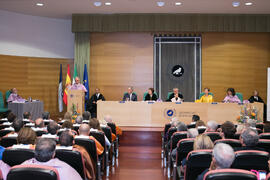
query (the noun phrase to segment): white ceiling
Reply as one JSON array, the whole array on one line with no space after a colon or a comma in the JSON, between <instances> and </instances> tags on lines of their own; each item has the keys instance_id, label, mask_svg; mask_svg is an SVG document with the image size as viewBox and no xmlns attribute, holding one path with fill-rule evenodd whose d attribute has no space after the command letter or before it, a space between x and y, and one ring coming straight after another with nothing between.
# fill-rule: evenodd
<instances>
[{"instance_id":1,"label":"white ceiling","mask_svg":"<svg viewBox=\"0 0 270 180\"><path fill-rule=\"evenodd\" d=\"M0 0L0 10L5 10L20 13L37 16L41 16L55 18L60 18L69 19L73 13L101 13L105 14L116 13L207 13L242 14L270 14L270 0L237 0L241 3L240 7L235 8L231 5L234 0ZM92 4L96 1L100 1L104 4L100 7L96 7ZM158 7L156 3L158 1L165 1L165 7ZM42 8L35 5L39 2L44 3ZM251 2L254 4L251 6L245 6L245 2ZM104 3L106 2L110 2L113 4L110 6L105 6ZM180 6L175 6L175 2L180 2L183 4Z\"/></svg>"}]
</instances>

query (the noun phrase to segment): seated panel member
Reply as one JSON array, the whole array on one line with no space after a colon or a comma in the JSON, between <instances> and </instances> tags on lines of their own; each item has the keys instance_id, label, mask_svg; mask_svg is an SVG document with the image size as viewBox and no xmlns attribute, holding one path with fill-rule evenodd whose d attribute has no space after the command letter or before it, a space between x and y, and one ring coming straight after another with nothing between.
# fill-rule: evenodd
<instances>
[{"instance_id":1,"label":"seated panel member","mask_svg":"<svg viewBox=\"0 0 270 180\"><path fill-rule=\"evenodd\" d=\"M264 103L263 99L259 96L259 92L256 90L254 90L253 93L253 95L247 100L251 103L257 102Z\"/></svg>"},{"instance_id":2,"label":"seated panel member","mask_svg":"<svg viewBox=\"0 0 270 180\"><path fill-rule=\"evenodd\" d=\"M170 95L168 100L166 101L176 102L180 102L184 101L183 95L179 93L179 89L177 88L173 88L173 94Z\"/></svg>"},{"instance_id":3,"label":"seated panel member","mask_svg":"<svg viewBox=\"0 0 270 180\"><path fill-rule=\"evenodd\" d=\"M80 78L78 77L75 78L75 83L72 85L68 85L68 88L72 90L81 90L85 92L87 92L87 91L84 85L80 83Z\"/></svg>"},{"instance_id":4,"label":"seated panel member","mask_svg":"<svg viewBox=\"0 0 270 180\"><path fill-rule=\"evenodd\" d=\"M154 88L149 88L148 91L147 95L145 97L145 101L156 101L158 98L156 94L154 94Z\"/></svg>"},{"instance_id":5,"label":"seated panel member","mask_svg":"<svg viewBox=\"0 0 270 180\"><path fill-rule=\"evenodd\" d=\"M137 96L133 91L133 87L128 87L128 92L124 94L123 99L123 101L137 101Z\"/></svg>"},{"instance_id":6,"label":"seated panel member","mask_svg":"<svg viewBox=\"0 0 270 180\"><path fill-rule=\"evenodd\" d=\"M23 101L26 99L24 99L20 96L16 93L18 93L16 88L12 88L11 93L7 101L7 102L18 101Z\"/></svg>"},{"instance_id":7,"label":"seated panel member","mask_svg":"<svg viewBox=\"0 0 270 180\"><path fill-rule=\"evenodd\" d=\"M206 103L212 103L213 101L213 96L209 94L210 90L209 88L204 88L204 92L205 94L198 100L195 102Z\"/></svg>"},{"instance_id":8,"label":"seated panel member","mask_svg":"<svg viewBox=\"0 0 270 180\"><path fill-rule=\"evenodd\" d=\"M89 110L90 112L92 117L96 117L97 111L97 102L100 101L105 101L105 97L100 93L100 89L98 88L96 88L95 92L96 90L95 94L92 95L90 99Z\"/></svg>"},{"instance_id":9,"label":"seated panel member","mask_svg":"<svg viewBox=\"0 0 270 180\"><path fill-rule=\"evenodd\" d=\"M236 94L234 88L228 88L227 91L227 95L224 99L223 102L228 103L241 103L241 101Z\"/></svg>"}]
</instances>

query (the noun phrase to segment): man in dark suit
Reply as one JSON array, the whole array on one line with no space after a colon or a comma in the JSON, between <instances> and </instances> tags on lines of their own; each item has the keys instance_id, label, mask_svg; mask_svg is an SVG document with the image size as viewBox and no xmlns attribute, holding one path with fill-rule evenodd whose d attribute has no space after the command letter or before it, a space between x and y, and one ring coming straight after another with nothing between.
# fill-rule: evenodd
<instances>
[{"instance_id":1,"label":"man in dark suit","mask_svg":"<svg viewBox=\"0 0 270 180\"><path fill-rule=\"evenodd\" d=\"M167 101L172 102L180 102L184 100L183 95L179 93L179 89L177 88L173 88L173 93L169 96L169 100L168 98Z\"/></svg>"},{"instance_id":2,"label":"man in dark suit","mask_svg":"<svg viewBox=\"0 0 270 180\"><path fill-rule=\"evenodd\" d=\"M133 91L133 87L129 87L128 90L128 92L124 94L123 99L123 101L137 101L137 96Z\"/></svg>"},{"instance_id":3,"label":"man in dark suit","mask_svg":"<svg viewBox=\"0 0 270 180\"><path fill-rule=\"evenodd\" d=\"M97 115L97 102L100 101L105 101L105 100L104 96L100 93L100 89L98 88L96 88L96 90L95 94L92 95L90 99L89 104L90 105L88 110L90 111L91 115L91 117L95 118Z\"/></svg>"}]
</instances>

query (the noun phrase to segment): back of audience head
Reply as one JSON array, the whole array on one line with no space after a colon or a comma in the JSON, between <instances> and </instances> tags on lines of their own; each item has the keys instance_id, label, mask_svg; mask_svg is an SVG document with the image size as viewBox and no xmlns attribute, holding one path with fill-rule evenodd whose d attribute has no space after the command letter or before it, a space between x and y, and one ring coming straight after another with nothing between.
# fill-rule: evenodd
<instances>
[{"instance_id":1,"label":"back of audience head","mask_svg":"<svg viewBox=\"0 0 270 180\"><path fill-rule=\"evenodd\" d=\"M72 135L69 130L65 130L67 131L62 132L59 138L59 144L62 146L72 146L74 142L73 143L74 139Z\"/></svg>"},{"instance_id":2,"label":"back of audience head","mask_svg":"<svg viewBox=\"0 0 270 180\"><path fill-rule=\"evenodd\" d=\"M218 127L218 123L215 121L208 121L207 124L207 131L212 132L216 132Z\"/></svg>"},{"instance_id":3,"label":"back of audience head","mask_svg":"<svg viewBox=\"0 0 270 180\"><path fill-rule=\"evenodd\" d=\"M231 139L234 138L234 137L236 130L235 126L232 122L228 121L227 121L221 125L222 133L223 133L225 138L227 139Z\"/></svg>"},{"instance_id":4,"label":"back of audience head","mask_svg":"<svg viewBox=\"0 0 270 180\"><path fill-rule=\"evenodd\" d=\"M7 117L8 121L12 123L15 119L16 117L16 115L11 112L10 112Z\"/></svg>"},{"instance_id":5,"label":"back of audience head","mask_svg":"<svg viewBox=\"0 0 270 180\"><path fill-rule=\"evenodd\" d=\"M70 112L66 112L64 116L64 120L68 121L72 121L72 114Z\"/></svg>"},{"instance_id":6,"label":"back of audience head","mask_svg":"<svg viewBox=\"0 0 270 180\"><path fill-rule=\"evenodd\" d=\"M18 133L20 130L24 125L23 121L21 119L17 119L17 118L13 121L12 126L13 127L15 132Z\"/></svg>"},{"instance_id":7,"label":"back of audience head","mask_svg":"<svg viewBox=\"0 0 270 180\"><path fill-rule=\"evenodd\" d=\"M23 127L19 132L18 134L17 141L18 144L32 144L34 145L36 141L37 137L35 131L34 132L31 128L27 127Z\"/></svg>"},{"instance_id":8,"label":"back of audience head","mask_svg":"<svg viewBox=\"0 0 270 180\"><path fill-rule=\"evenodd\" d=\"M24 112L23 114L23 118L26 119L31 119L31 113L29 112Z\"/></svg>"},{"instance_id":9,"label":"back of audience head","mask_svg":"<svg viewBox=\"0 0 270 180\"><path fill-rule=\"evenodd\" d=\"M245 129L242 133L240 137L240 140L243 146L252 147L258 146L257 145L259 141L259 135L258 135L256 130L250 128L246 128L248 129Z\"/></svg>"},{"instance_id":10,"label":"back of audience head","mask_svg":"<svg viewBox=\"0 0 270 180\"><path fill-rule=\"evenodd\" d=\"M209 137L210 136L208 136L204 134L201 134L199 135L195 138L193 148L194 150L207 149L213 149L214 145L212 141Z\"/></svg>"},{"instance_id":11,"label":"back of audience head","mask_svg":"<svg viewBox=\"0 0 270 180\"><path fill-rule=\"evenodd\" d=\"M83 117L79 115L79 116L76 117L75 121L77 124L81 124L83 120Z\"/></svg>"},{"instance_id":12,"label":"back of audience head","mask_svg":"<svg viewBox=\"0 0 270 180\"><path fill-rule=\"evenodd\" d=\"M246 122L247 126L250 126L248 127L252 128L256 129L256 121L252 119L248 119Z\"/></svg>"},{"instance_id":13,"label":"back of audience head","mask_svg":"<svg viewBox=\"0 0 270 180\"><path fill-rule=\"evenodd\" d=\"M217 143L219 144L216 144L213 150L213 155L212 162L216 168L217 169L219 169L230 168L235 158L235 154L234 151L230 145L222 143Z\"/></svg>"},{"instance_id":14,"label":"back of audience head","mask_svg":"<svg viewBox=\"0 0 270 180\"><path fill-rule=\"evenodd\" d=\"M176 127L179 121L180 120L176 117L173 117L171 120L171 127Z\"/></svg>"},{"instance_id":15,"label":"back of audience head","mask_svg":"<svg viewBox=\"0 0 270 180\"><path fill-rule=\"evenodd\" d=\"M264 124L263 132L266 133L270 133L270 123L268 122Z\"/></svg>"},{"instance_id":16,"label":"back of audience head","mask_svg":"<svg viewBox=\"0 0 270 180\"><path fill-rule=\"evenodd\" d=\"M200 120L200 116L197 115L193 115L192 118L192 122L196 122Z\"/></svg>"},{"instance_id":17,"label":"back of audience head","mask_svg":"<svg viewBox=\"0 0 270 180\"><path fill-rule=\"evenodd\" d=\"M35 127L41 128L45 127L45 126L44 122L42 118L39 118L35 120Z\"/></svg>"},{"instance_id":18,"label":"back of audience head","mask_svg":"<svg viewBox=\"0 0 270 180\"><path fill-rule=\"evenodd\" d=\"M50 122L47 126L47 129L48 133L53 134L51 135L56 135L59 128L58 124L55 122L54 121Z\"/></svg>"},{"instance_id":19,"label":"back of audience head","mask_svg":"<svg viewBox=\"0 0 270 180\"><path fill-rule=\"evenodd\" d=\"M92 118L89 123L90 128L101 130L100 124L98 119L96 118Z\"/></svg>"},{"instance_id":20,"label":"back of audience head","mask_svg":"<svg viewBox=\"0 0 270 180\"><path fill-rule=\"evenodd\" d=\"M186 124L185 124L182 122L178 122L176 128L177 126L177 131L187 131L187 127Z\"/></svg>"},{"instance_id":21,"label":"back of audience head","mask_svg":"<svg viewBox=\"0 0 270 180\"><path fill-rule=\"evenodd\" d=\"M91 115L89 111L84 111L82 115L83 120L90 120L91 119Z\"/></svg>"},{"instance_id":22,"label":"back of audience head","mask_svg":"<svg viewBox=\"0 0 270 180\"><path fill-rule=\"evenodd\" d=\"M78 131L79 133L79 135L89 136L90 132L90 126L87 124L81 124Z\"/></svg>"},{"instance_id":23,"label":"back of audience head","mask_svg":"<svg viewBox=\"0 0 270 180\"><path fill-rule=\"evenodd\" d=\"M199 133L197 129L195 128L190 128L192 129L188 129L187 132L187 138L196 138L197 137Z\"/></svg>"},{"instance_id":24,"label":"back of audience head","mask_svg":"<svg viewBox=\"0 0 270 180\"><path fill-rule=\"evenodd\" d=\"M55 151L56 145L55 141L51 139L41 138L37 141L37 143L35 147L35 159L40 162L47 162L52 159L53 159L55 155Z\"/></svg>"},{"instance_id":25,"label":"back of audience head","mask_svg":"<svg viewBox=\"0 0 270 180\"><path fill-rule=\"evenodd\" d=\"M108 123L112 123L113 121L112 122L112 117L110 115L106 115L104 118L104 120Z\"/></svg>"},{"instance_id":26,"label":"back of audience head","mask_svg":"<svg viewBox=\"0 0 270 180\"><path fill-rule=\"evenodd\" d=\"M236 130L236 134L241 134L246 128L247 127L243 124L238 124Z\"/></svg>"},{"instance_id":27,"label":"back of audience head","mask_svg":"<svg viewBox=\"0 0 270 180\"><path fill-rule=\"evenodd\" d=\"M67 120L63 122L65 123L62 124L62 128L71 129L73 128L73 125L71 121Z\"/></svg>"},{"instance_id":28,"label":"back of audience head","mask_svg":"<svg viewBox=\"0 0 270 180\"><path fill-rule=\"evenodd\" d=\"M200 127L201 126L205 126L205 123L201 120L200 120L196 122L196 128Z\"/></svg>"},{"instance_id":29,"label":"back of audience head","mask_svg":"<svg viewBox=\"0 0 270 180\"><path fill-rule=\"evenodd\" d=\"M50 118L50 113L48 112L43 112L42 115L42 119L47 120L51 119Z\"/></svg>"}]
</instances>

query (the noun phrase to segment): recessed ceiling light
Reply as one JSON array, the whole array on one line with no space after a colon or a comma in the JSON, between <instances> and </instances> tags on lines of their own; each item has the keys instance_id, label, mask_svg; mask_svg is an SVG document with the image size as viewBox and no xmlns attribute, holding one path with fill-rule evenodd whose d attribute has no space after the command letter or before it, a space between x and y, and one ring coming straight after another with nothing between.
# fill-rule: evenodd
<instances>
[{"instance_id":1,"label":"recessed ceiling light","mask_svg":"<svg viewBox=\"0 0 270 180\"><path fill-rule=\"evenodd\" d=\"M160 7L164 6L165 4L165 2L160 1L156 3L158 4L157 5Z\"/></svg>"},{"instance_id":2,"label":"recessed ceiling light","mask_svg":"<svg viewBox=\"0 0 270 180\"><path fill-rule=\"evenodd\" d=\"M98 7L102 5L102 3L100 2L94 2L94 5Z\"/></svg>"},{"instance_id":3,"label":"recessed ceiling light","mask_svg":"<svg viewBox=\"0 0 270 180\"><path fill-rule=\"evenodd\" d=\"M111 2L106 2L105 4L106 6L110 6L111 4Z\"/></svg>"},{"instance_id":4,"label":"recessed ceiling light","mask_svg":"<svg viewBox=\"0 0 270 180\"><path fill-rule=\"evenodd\" d=\"M232 6L235 7L239 7L240 6L240 2L236 1L234 1L233 3L232 1Z\"/></svg>"},{"instance_id":5,"label":"recessed ceiling light","mask_svg":"<svg viewBox=\"0 0 270 180\"><path fill-rule=\"evenodd\" d=\"M246 2L245 4L246 6L250 6L254 3L250 2Z\"/></svg>"},{"instance_id":6,"label":"recessed ceiling light","mask_svg":"<svg viewBox=\"0 0 270 180\"><path fill-rule=\"evenodd\" d=\"M35 5L39 6L43 6L45 4L41 3L38 3Z\"/></svg>"},{"instance_id":7,"label":"recessed ceiling light","mask_svg":"<svg viewBox=\"0 0 270 180\"><path fill-rule=\"evenodd\" d=\"M177 6L179 6L183 3L179 2L176 2L175 5Z\"/></svg>"}]
</instances>

